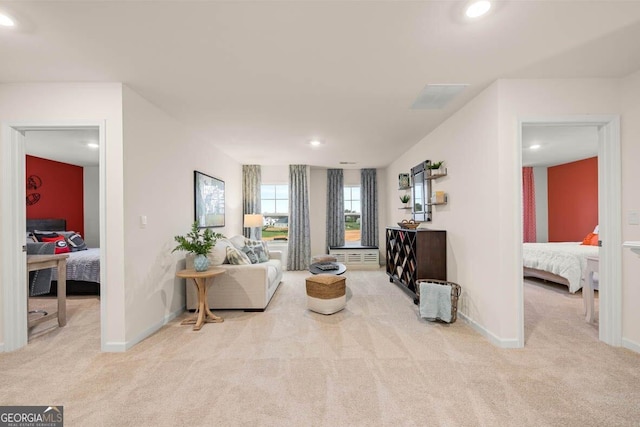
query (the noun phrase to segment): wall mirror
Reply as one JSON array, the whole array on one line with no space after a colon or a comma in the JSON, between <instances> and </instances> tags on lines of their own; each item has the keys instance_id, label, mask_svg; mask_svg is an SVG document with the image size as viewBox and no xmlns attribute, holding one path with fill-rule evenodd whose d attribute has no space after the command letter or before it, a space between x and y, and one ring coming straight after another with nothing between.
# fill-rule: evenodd
<instances>
[{"instance_id":1,"label":"wall mirror","mask_svg":"<svg viewBox=\"0 0 640 427\"><path fill-rule=\"evenodd\" d=\"M431 221L431 205L427 202L431 200L431 181L427 177L427 171L428 160L419 164L411 169L412 194L413 198L412 212L414 220L418 222L427 222Z\"/></svg>"}]
</instances>

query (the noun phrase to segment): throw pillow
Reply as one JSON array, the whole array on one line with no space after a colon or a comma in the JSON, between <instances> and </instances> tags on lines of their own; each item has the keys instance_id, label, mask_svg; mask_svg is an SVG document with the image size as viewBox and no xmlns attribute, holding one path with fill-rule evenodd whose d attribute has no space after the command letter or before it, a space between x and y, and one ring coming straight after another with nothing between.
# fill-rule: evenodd
<instances>
[{"instance_id":1,"label":"throw pillow","mask_svg":"<svg viewBox=\"0 0 640 427\"><path fill-rule=\"evenodd\" d=\"M226 247L226 256L229 264L236 265L246 265L251 264L251 262L245 253L232 246Z\"/></svg>"},{"instance_id":2,"label":"throw pillow","mask_svg":"<svg viewBox=\"0 0 640 427\"><path fill-rule=\"evenodd\" d=\"M228 239L233 245L235 247L240 250L245 246L245 240L244 236L240 235L236 235Z\"/></svg>"},{"instance_id":3,"label":"throw pillow","mask_svg":"<svg viewBox=\"0 0 640 427\"><path fill-rule=\"evenodd\" d=\"M263 249L267 259L268 260L270 255L267 242L263 240L257 240L245 239L245 244L248 246L253 247L257 245L261 245Z\"/></svg>"},{"instance_id":4,"label":"throw pillow","mask_svg":"<svg viewBox=\"0 0 640 427\"><path fill-rule=\"evenodd\" d=\"M67 253L71 251L70 250L64 237L62 236L59 236L55 237L44 237L42 238L42 242L54 242L55 244L55 249L54 253L57 254Z\"/></svg>"},{"instance_id":5,"label":"throw pillow","mask_svg":"<svg viewBox=\"0 0 640 427\"><path fill-rule=\"evenodd\" d=\"M244 246L242 249L242 252L247 255L247 256L252 264L255 264L259 262L259 259L257 255L252 248L248 246Z\"/></svg>"},{"instance_id":6,"label":"throw pillow","mask_svg":"<svg viewBox=\"0 0 640 427\"><path fill-rule=\"evenodd\" d=\"M245 246L251 249L257 257L257 262L259 263L266 262L270 259L269 258L264 249L264 247L262 244L252 245Z\"/></svg>"},{"instance_id":7,"label":"throw pillow","mask_svg":"<svg viewBox=\"0 0 640 427\"><path fill-rule=\"evenodd\" d=\"M213 266L217 266L226 263L228 263L227 258L226 247L233 247L233 244L229 240L225 238L220 238L216 243L210 254L210 258Z\"/></svg>"},{"instance_id":8,"label":"throw pillow","mask_svg":"<svg viewBox=\"0 0 640 427\"><path fill-rule=\"evenodd\" d=\"M594 235L594 233L589 233L583 240L581 244L582 245L591 245L591 241Z\"/></svg>"},{"instance_id":9,"label":"throw pillow","mask_svg":"<svg viewBox=\"0 0 640 427\"><path fill-rule=\"evenodd\" d=\"M80 234L76 233L73 233L72 235L66 238L67 242L69 245L72 252L80 251L88 249L86 244Z\"/></svg>"}]
</instances>

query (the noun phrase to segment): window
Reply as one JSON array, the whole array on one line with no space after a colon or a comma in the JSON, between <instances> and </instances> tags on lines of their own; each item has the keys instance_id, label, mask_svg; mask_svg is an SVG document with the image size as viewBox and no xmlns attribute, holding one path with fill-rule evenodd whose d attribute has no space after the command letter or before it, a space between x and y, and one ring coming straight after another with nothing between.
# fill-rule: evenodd
<instances>
[{"instance_id":1,"label":"window","mask_svg":"<svg viewBox=\"0 0 640 427\"><path fill-rule=\"evenodd\" d=\"M263 184L261 187L261 210L264 218L265 224L262 230L262 240L287 240L288 234L288 220L289 196L287 184Z\"/></svg>"},{"instance_id":2,"label":"window","mask_svg":"<svg viewBox=\"0 0 640 427\"><path fill-rule=\"evenodd\" d=\"M345 230L345 244L354 244L360 242L361 238L360 223L361 205L360 186L344 186Z\"/></svg>"}]
</instances>

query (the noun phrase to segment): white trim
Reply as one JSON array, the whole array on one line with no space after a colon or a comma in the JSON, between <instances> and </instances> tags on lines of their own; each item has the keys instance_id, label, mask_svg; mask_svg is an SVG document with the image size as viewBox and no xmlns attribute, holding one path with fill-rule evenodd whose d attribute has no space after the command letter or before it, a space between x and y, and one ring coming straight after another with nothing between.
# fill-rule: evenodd
<instances>
[{"instance_id":1,"label":"white trim","mask_svg":"<svg viewBox=\"0 0 640 427\"><path fill-rule=\"evenodd\" d=\"M520 172L522 165L522 128L524 124L576 125L580 124L601 126L598 156L599 218L600 234L603 246L600 250L600 293L599 338L609 345L620 346L622 333L621 316L622 307L621 302L622 289L621 276L621 177L620 142L620 115L594 115L592 116L569 116L522 118L518 119L518 142L516 147ZM518 341L524 347L524 310L523 277L520 273L517 292L519 332ZM520 241L517 245L518 258L522 260L522 215L518 215L517 221L520 225ZM522 188L518 185L518 195L522 205ZM522 270L522 261L519 266Z\"/></svg>"},{"instance_id":2,"label":"white trim","mask_svg":"<svg viewBox=\"0 0 640 427\"><path fill-rule=\"evenodd\" d=\"M620 137L620 124L619 117L613 117L600 130L599 152L598 161L599 235L603 245L600 250L599 273L602 279L599 283L599 335L601 340L610 345L618 346L622 344L622 242L622 219Z\"/></svg>"},{"instance_id":3,"label":"white trim","mask_svg":"<svg viewBox=\"0 0 640 427\"><path fill-rule=\"evenodd\" d=\"M102 351L107 352L124 352L128 350L153 334L186 311L186 306L182 306L181 308L165 316L163 320L151 326L137 335L134 339L124 342L107 342L102 344Z\"/></svg>"},{"instance_id":4,"label":"white trim","mask_svg":"<svg viewBox=\"0 0 640 427\"><path fill-rule=\"evenodd\" d=\"M3 170L2 193L8 197L2 197L0 226L3 232L2 253L6 255L0 260L0 267L2 274L4 313L4 351L13 351L26 345L28 341L27 326L27 286L9 286L13 284L26 283L26 268L19 267L26 265L26 255L21 248L25 244L26 216L24 175L25 177L25 148L22 132L35 129L45 129L52 130L86 128L98 128L100 140L100 206L101 266L106 266L106 172L106 141L105 137L106 121L96 121L80 120L74 121L62 120L60 121L37 121L0 123L2 142L0 149L2 154L1 166ZM102 267L101 272L101 337L105 336L105 324L108 317L105 303L106 281L106 268Z\"/></svg>"},{"instance_id":5,"label":"white trim","mask_svg":"<svg viewBox=\"0 0 640 427\"><path fill-rule=\"evenodd\" d=\"M519 343L518 339L502 339L498 337L491 332L462 313L458 310L457 316L470 326L473 329L481 335L483 336L494 345L501 348L506 348L510 349L523 347Z\"/></svg>"},{"instance_id":6,"label":"white trim","mask_svg":"<svg viewBox=\"0 0 640 427\"><path fill-rule=\"evenodd\" d=\"M24 182L25 171L24 146L24 136L9 124L2 123L2 143L0 149L2 153L2 203L1 207L2 217L0 227L2 227L2 259L0 263L2 274L3 300L3 317L4 351L11 351L16 350L26 345L28 341L27 330L27 294L26 279L26 253L24 252L26 223L25 216L25 202L26 192Z\"/></svg>"},{"instance_id":7,"label":"white trim","mask_svg":"<svg viewBox=\"0 0 640 427\"><path fill-rule=\"evenodd\" d=\"M623 338L622 341L622 347L626 348L637 353L640 353L640 344L625 338Z\"/></svg>"}]
</instances>

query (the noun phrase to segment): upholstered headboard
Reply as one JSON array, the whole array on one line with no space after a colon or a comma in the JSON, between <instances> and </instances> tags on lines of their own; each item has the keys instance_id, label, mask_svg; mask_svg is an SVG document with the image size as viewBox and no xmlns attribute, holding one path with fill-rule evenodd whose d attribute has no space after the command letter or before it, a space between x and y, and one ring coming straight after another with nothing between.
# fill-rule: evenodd
<instances>
[{"instance_id":1,"label":"upholstered headboard","mask_svg":"<svg viewBox=\"0 0 640 427\"><path fill-rule=\"evenodd\" d=\"M42 230L43 231L66 231L66 219L26 219L26 231Z\"/></svg>"}]
</instances>

